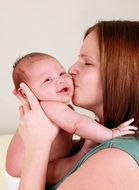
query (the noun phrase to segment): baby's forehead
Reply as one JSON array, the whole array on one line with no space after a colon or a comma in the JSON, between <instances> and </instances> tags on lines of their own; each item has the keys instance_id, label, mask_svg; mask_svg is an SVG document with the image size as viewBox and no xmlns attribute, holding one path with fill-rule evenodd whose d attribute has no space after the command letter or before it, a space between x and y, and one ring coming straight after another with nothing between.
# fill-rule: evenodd
<instances>
[{"instance_id":1,"label":"baby's forehead","mask_svg":"<svg viewBox=\"0 0 139 190\"><path fill-rule=\"evenodd\" d=\"M58 69L62 70L61 69L63 70L64 68L60 62L59 64L59 62L56 58L48 56L42 56L44 57L27 58L29 57L22 59L24 60L21 60L18 66L17 70L20 71L24 72L24 74L28 75L29 79L31 77L32 79L33 75L36 76L45 71L45 73L48 72L49 74L55 70L60 70Z\"/></svg>"},{"instance_id":2,"label":"baby's forehead","mask_svg":"<svg viewBox=\"0 0 139 190\"><path fill-rule=\"evenodd\" d=\"M17 69L24 69L29 68L27 69L35 67L35 65L39 64L40 66L41 64L41 63L45 62L46 63L48 62L49 64L49 60L51 60L56 63L57 62L58 64L58 61L53 57L45 55L46 56L29 56L25 57L22 59L20 61L17 66Z\"/></svg>"},{"instance_id":3,"label":"baby's forehead","mask_svg":"<svg viewBox=\"0 0 139 190\"><path fill-rule=\"evenodd\" d=\"M20 61L19 65L22 66L27 65L30 64L28 65L33 65L33 63L42 62L40 61L51 59L55 59L53 57L45 55L46 56L42 55L40 56L27 56L26 58L26 56Z\"/></svg>"}]
</instances>

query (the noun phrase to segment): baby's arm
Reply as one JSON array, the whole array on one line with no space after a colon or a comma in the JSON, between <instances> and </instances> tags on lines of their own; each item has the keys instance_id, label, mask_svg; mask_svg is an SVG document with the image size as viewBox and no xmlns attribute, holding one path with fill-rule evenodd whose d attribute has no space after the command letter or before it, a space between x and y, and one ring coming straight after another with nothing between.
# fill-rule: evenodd
<instances>
[{"instance_id":1,"label":"baby's arm","mask_svg":"<svg viewBox=\"0 0 139 190\"><path fill-rule=\"evenodd\" d=\"M50 101L48 102L41 102L41 106L42 104L44 109L45 107L45 112L50 119L63 129L70 133L74 133L86 139L89 139L100 143L110 139L116 137L127 134L133 134L134 132L135 131L130 131L132 128L132 130L136 130L136 127L128 125L134 121L130 120L127 122L129 123L124 123L124 125L126 124L126 127L119 127L112 130L107 128L100 124L96 122L96 121L89 117L78 113L73 110L70 108L65 104L58 102L54 102ZM43 105L44 103L45 105L45 106Z\"/></svg>"},{"instance_id":2,"label":"baby's arm","mask_svg":"<svg viewBox=\"0 0 139 190\"><path fill-rule=\"evenodd\" d=\"M8 149L6 157L6 170L11 176L16 177L20 177L21 172L22 164L24 157L24 153L25 151L23 142L19 134L18 130L17 130L13 137L9 146Z\"/></svg>"}]
</instances>

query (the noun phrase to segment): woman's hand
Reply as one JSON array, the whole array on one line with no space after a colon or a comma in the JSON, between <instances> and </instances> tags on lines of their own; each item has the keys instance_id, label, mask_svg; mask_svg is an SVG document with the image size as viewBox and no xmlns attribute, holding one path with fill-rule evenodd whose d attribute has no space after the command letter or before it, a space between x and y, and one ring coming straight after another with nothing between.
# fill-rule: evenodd
<instances>
[{"instance_id":1,"label":"woman's hand","mask_svg":"<svg viewBox=\"0 0 139 190\"><path fill-rule=\"evenodd\" d=\"M58 129L48 118L43 111L37 99L25 83L21 83L20 87L26 96L26 98L25 98L19 93L18 92L17 96L21 103L22 104L19 109L20 110L19 125L19 132L21 136L25 146L25 148L46 148L46 144L48 141L52 143L59 131L59 127Z\"/></svg>"},{"instance_id":2,"label":"woman's hand","mask_svg":"<svg viewBox=\"0 0 139 190\"><path fill-rule=\"evenodd\" d=\"M52 143L59 131L59 127L58 129L47 117L43 111L38 101L34 95L30 90L27 85L21 83L20 87L19 92L16 94L22 105L20 106L19 129L19 133L23 141L25 148L25 153L22 168L20 182L18 190L28 189L31 190L44 190L47 183L46 181L47 173L48 162L49 162L50 151ZM25 98L21 95L20 91L21 89L25 96ZM36 170L36 166L37 168L37 173Z\"/></svg>"}]
</instances>

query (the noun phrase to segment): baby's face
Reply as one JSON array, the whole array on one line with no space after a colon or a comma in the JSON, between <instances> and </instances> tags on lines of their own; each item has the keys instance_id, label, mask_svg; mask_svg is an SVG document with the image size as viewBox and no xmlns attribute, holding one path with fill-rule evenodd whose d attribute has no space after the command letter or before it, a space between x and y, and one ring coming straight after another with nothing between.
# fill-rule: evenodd
<instances>
[{"instance_id":1,"label":"baby's face","mask_svg":"<svg viewBox=\"0 0 139 190\"><path fill-rule=\"evenodd\" d=\"M37 98L40 100L55 101L59 101L68 104L73 94L73 85L71 77L67 74L64 68L56 59L52 58L45 58L43 59L32 63L26 67L26 71L28 76L29 76L29 80L28 85L31 89Z\"/></svg>"}]
</instances>

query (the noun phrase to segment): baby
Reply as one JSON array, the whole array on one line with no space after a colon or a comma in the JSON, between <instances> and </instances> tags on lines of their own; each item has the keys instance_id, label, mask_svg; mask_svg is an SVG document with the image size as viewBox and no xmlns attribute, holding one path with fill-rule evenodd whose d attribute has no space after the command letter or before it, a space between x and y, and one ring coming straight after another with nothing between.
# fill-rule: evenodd
<instances>
[{"instance_id":1,"label":"baby","mask_svg":"<svg viewBox=\"0 0 139 190\"><path fill-rule=\"evenodd\" d=\"M128 134L133 134L136 127L130 125L135 119L131 119L118 126L118 127L113 129L109 129L100 124L88 116L82 115L74 111L70 105L70 101L73 94L73 85L71 77L67 74L64 68L55 58L50 55L42 53L30 53L21 58L22 59L17 60L13 67L13 79L15 86L16 91L26 97L24 93L20 88L20 83L22 82L26 83L35 95L40 102L43 109L46 114L52 121L56 122L61 129L59 133L56 138L55 142L53 143L50 155L49 162L62 158L70 156L72 148L72 135L75 134L85 139L89 139L98 143L101 143L112 138ZM18 158L23 157L23 147L18 148ZM15 149L16 149L16 142L14 145ZM16 150L14 151L16 154Z\"/></svg>"},{"instance_id":2,"label":"baby","mask_svg":"<svg viewBox=\"0 0 139 190\"><path fill-rule=\"evenodd\" d=\"M67 74L65 70L56 59L49 55L41 53L31 53L16 61L16 62L13 67L14 67L13 74L13 79L15 86L16 91L24 96L24 92L21 91L19 86L21 82L25 82L30 88L40 102L43 101L58 101L67 104L69 103L73 93L73 86L72 81L68 74ZM69 155L71 151L72 147L72 134L70 134L63 130L62 129L57 137L50 154L50 161L52 161L58 158L64 157Z\"/></svg>"}]
</instances>

